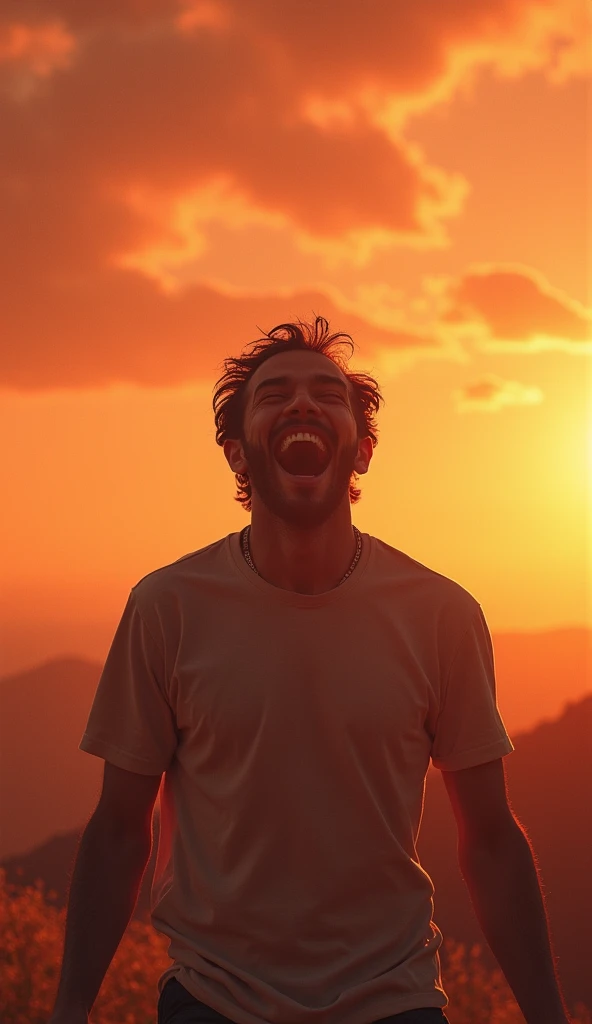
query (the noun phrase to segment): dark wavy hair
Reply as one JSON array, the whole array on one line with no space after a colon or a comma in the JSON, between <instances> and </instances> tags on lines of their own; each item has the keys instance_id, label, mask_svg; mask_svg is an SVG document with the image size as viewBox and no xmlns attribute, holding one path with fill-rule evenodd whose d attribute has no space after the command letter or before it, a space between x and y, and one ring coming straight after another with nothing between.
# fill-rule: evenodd
<instances>
[{"instance_id":1,"label":"dark wavy hair","mask_svg":"<svg viewBox=\"0 0 592 1024\"><path fill-rule=\"evenodd\" d=\"M278 325L247 346L253 350L247 354L243 353L237 358L227 357L223 362L225 372L216 383L213 404L216 432L216 443L222 446L227 439L243 438L245 392L249 381L257 368L274 355L292 350L303 350L321 353L333 361L342 371L349 382L352 407L358 430L358 438L370 437L374 448L378 442L378 428L374 416L384 399L374 378L364 373L357 374L347 371L347 360L341 357L337 349L344 344L350 348L350 358L354 348L354 341L348 333L329 333L329 322L318 315L312 323L299 321ZM238 501L246 511L251 511L251 488L248 474L236 473L237 495L234 500ZM353 485L359 474L352 472L349 488L350 503L355 504L360 500L361 490Z\"/></svg>"}]
</instances>

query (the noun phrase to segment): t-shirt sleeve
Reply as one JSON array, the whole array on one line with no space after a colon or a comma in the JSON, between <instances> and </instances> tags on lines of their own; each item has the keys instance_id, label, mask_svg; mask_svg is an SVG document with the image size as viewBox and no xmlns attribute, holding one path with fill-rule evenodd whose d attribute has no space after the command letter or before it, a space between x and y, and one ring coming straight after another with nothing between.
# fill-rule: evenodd
<instances>
[{"instance_id":1,"label":"t-shirt sleeve","mask_svg":"<svg viewBox=\"0 0 592 1024\"><path fill-rule=\"evenodd\" d=\"M440 770L458 770L475 766L496 759L513 751L514 747L507 733L496 702L496 687L492 639L481 606L476 602L467 627L457 647L443 684L440 710L436 724L431 756L433 765Z\"/></svg>"},{"instance_id":2,"label":"t-shirt sleeve","mask_svg":"<svg viewBox=\"0 0 592 1024\"><path fill-rule=\"evenodd\" d=\"M98 756L123 769L143 774L160 774L168 768L177 746L177 734L173 711L167 699L164 675L164 657L159 646L142 617L132 588L113 640L99 680L85 731L78 748Z\"/></svg>"}]
</instances>

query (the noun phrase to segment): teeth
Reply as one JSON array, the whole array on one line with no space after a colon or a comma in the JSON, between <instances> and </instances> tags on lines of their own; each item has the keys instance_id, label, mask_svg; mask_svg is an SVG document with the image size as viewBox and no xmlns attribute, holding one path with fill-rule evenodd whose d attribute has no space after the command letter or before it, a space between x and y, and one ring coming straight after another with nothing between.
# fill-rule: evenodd
<instances>
[{"instance_id":1,"label":"teeth","mask_svg":"<svg viewBox=\"0 0 592 1024\"><path fill-rule=\"evenodd\" d=\"M283 441L280 449L280 453L283 453L293 441L311 441L314 443L324 452L326 451L325 445L317 435L306 432L300 432L287 436Z\"/></svg>"}]
</instances>

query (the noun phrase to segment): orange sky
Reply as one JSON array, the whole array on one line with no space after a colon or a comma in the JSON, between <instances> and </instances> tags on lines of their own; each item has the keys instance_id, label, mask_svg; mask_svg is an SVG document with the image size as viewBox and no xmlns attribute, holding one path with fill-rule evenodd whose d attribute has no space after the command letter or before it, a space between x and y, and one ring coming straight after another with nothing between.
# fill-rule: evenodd
<instances>
[{"instance_id":1,"label":"orange sky","mask_svg":"<svg viewBox=\"0 0 592 1024\"><path fill-rule=\"evenodd\" d=\"M585 0L416 0L411 4L347 0L318 6L300 1L241 0L54 2L5 1L0 19L0 103L3 309L1 328L4 550L2 562L2 672L16 671L63 652L104 658L130 588L144 574L245 525L249 518L234 500L234 479L214 438L212 390L224 359L279 322L319 313L353 335L357 348L349 367L376 375L387 402L379 415L380 439L352 521L469 589L481 603L493 632L592 624L592 303L590 245L590 28Z\"/></svg>"}]
</instances>

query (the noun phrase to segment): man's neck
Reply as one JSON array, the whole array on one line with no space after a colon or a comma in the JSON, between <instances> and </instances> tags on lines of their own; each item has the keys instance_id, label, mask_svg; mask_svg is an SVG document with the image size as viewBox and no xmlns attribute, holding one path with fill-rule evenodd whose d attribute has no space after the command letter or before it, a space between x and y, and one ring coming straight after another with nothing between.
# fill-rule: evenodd
<instances>
[{"instance_id":1,"label":"man's neck","mask_svg":"<svg viewBox=\"0 0 592 1024\"><path fill-rule=\"evenodd\" d=\"M249 536L250 555L260 576L273 586L293 592L312 595L326 592L338 586L351 565L357 550L357 540L350 520L338 526L332 521L310 530L295 530L282 523L275 529L269 529L267 525L253 519Z\"/></svg>"}]
</instances>

